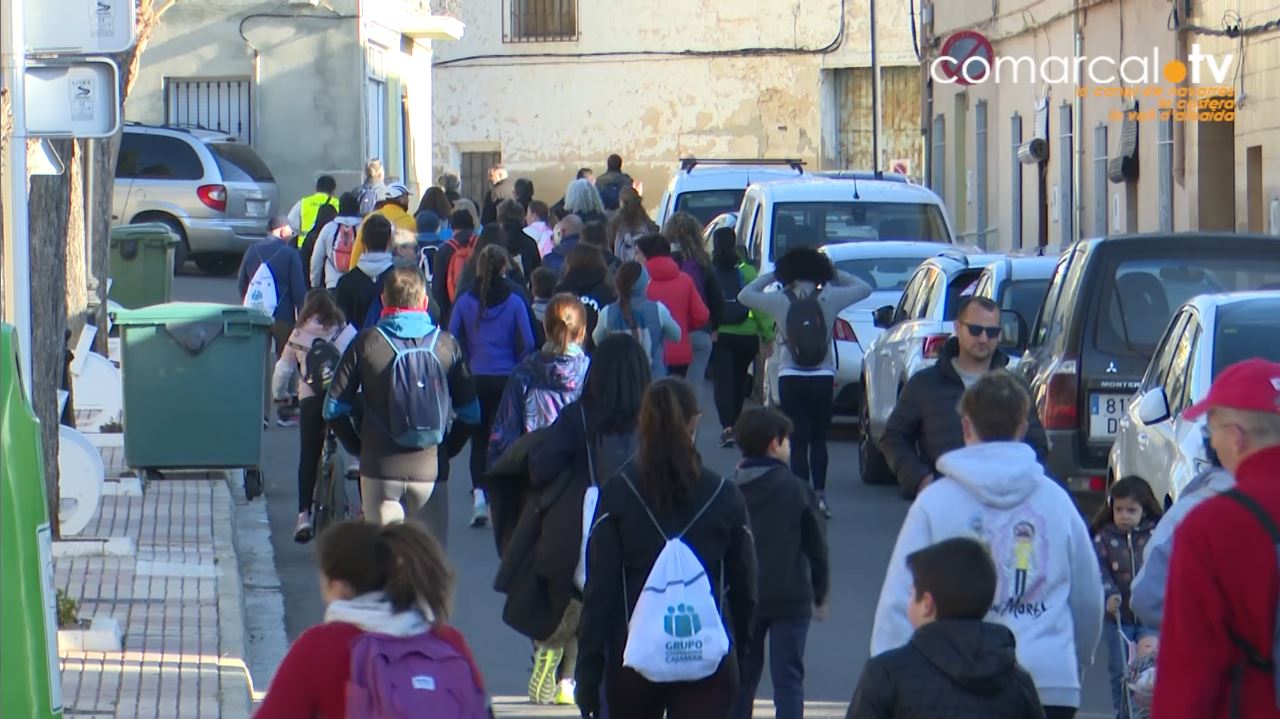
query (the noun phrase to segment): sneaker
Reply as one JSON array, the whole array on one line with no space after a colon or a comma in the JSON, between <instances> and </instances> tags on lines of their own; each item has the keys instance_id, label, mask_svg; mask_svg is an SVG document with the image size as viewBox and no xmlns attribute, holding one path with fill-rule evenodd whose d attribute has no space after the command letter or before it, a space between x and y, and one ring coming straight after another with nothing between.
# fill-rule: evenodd
<instances>
[{"instance_id":1,"label":"sneaker","mask_svg":"<svg viewBox=\"0 0 1280 719\"><path fill-rule=\"evenodd\" d=\"M824 517L828 519L832 518L832 512L825 497L825 494L818 494L818 508Z\"/></svg>"},{"instance_id":2,"label":"sneaker","mask_svg":"<svg viewBox=\"0 0 1280 719\"><path fill-rule=\"evenodd\" d=\"M310 541L314 535L314 529L309 511L304 511L299 513L295 526L294 539L297 543L304 544Z\"/></svg>"},{"instance_id":3,"label":"sneaker","mask_svg":"<svg viewBox=\"0 0 1280 719\"><path fill-rule=\"evenodd\" d=\"M537 705L550 705L555 701L559 686L556 677L558 667L563 656L563 649L557 648L539 648L535 651L534 664L529 683L528 692L530 702Z\"/></svg>"},{"instance_id":4,"label":"sneaker","mask_svg":"<svg viewBox=\"0 0 1280 719\"><path fill-rule=\"evenodd\" d=\"M726 448L733 447L735 443L734 430L730 427L725 427L720 435L719 444L720 448Z\"/></svg>"},{"instance_id":5,"label":"sneaker","mask_svg":"<svg viewBox=\"0 0 1280 719\"><path fill-rule=\"evenodd\" d=\"M575 695L576 685L575 680L568 678L560 680L554 702L556 705L565 706L571 706L575 705Z\"/></svg>"},{"instance_id":6,"label":"sneaker","mask_svg":"<svg viewBox=\"0 0 1280 719\"><path fill-rule=\"evenodd\" d=\"M487 526L489 521L489 510L486 497L483 490L473 490L474 498L473 513L470 526L474 528L478 528Z\"/></svg>"},{"instance_id":7,"label":"sneaker","mask_svg":"<svg viewBox=\"0 0 1280 719\"><path fill-rule=\"evenodd\" d=\"M297 416L289 415L281 415L277 417L276 424L281 427L295 427L299 425L299 420Z\"/></svg>"},{"instance_id":8,"label":"sneaker","mask_svg":"<svg viewBox=\"0 0 1280 719\"><path fill-rule=\"evenodd\" d=\"M269 417L264 415L263 420L263 429L269 429L271 423Z\"/></svg>"}]
</instances>

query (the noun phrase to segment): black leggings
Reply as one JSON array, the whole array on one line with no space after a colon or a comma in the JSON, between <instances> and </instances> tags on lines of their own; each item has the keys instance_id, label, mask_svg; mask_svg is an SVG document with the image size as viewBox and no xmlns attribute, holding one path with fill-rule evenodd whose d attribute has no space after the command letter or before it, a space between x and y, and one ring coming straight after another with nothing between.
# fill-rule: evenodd
<instances>
[{"instance_id":1,"label":"black leggings","mask_svg":"<svg viewBox=\"0 0 1280 719\"><path fill-rule=\"evenodd\" d=\"M750 390L748 371L759 350L759 338L755 335L738 335L721 332L714 346L710 362L714 389L714 397L721 428L733 427L742 411L743 404Z\"/></svg>"},{"instance_id":2,"label":"black leggings","mask_svg":"<svg viewBox=\"0 0 1280 719\"><path fill-rule=\"evenodd\" d=\"M812 376L783 376L779 378L778 390L781 407L794 424L794 431L791 440L791 469L801 480L811 481L815 490L819 492L825 491L828 464L827 433L832 417L833 378L829 375Z\"/></svg>"},{"instance_id":3,"label":"black leggings","mask_svg":"<svg viewBox=\"0 0 1280 719\"><path fill-rule=\"evenodd\" d=\"M649 681L632 669L621 667L610 668L606 672L605 691L610 719L661 719L665 716L671 719L703 719L728 718L733 706L739 679L739 667L732 649L714 674L698 681L658 683Z\"/></svg>"},{"instance_id":4,"label":"black leggings","mask_svg":"<svg viewBox=\"0 0 1280 719\"><path fill-rule=\"evenodd\" d=\"M487 457L490 436L498 407L507 382L507 375L475 375L474 378L478 402L480 406L481 418L480 424L475 428L471 441L470 458L472 489L484 489L483 478L487 468Z\"/></svg>"},{"instance_id":5,"label":"black leggings","mask_svg":"<svg viewBox=\"0 0 1280 719\"><path fill-rule=\"evenodd\" d=\"M680 364L678 365L667 365L667 371L669 376L677 376L682 378L686 378L689 370L690 364Z\"/></svg>"},{"instance_id":6,"label":"black leggings","mask_svg":"<svg viewBox=\"0 0 1280 719\"><path fill-rule=\"evenodd\" d=\"M312 396L300 400L300 452L297 487L299 512L310 510L313 502L313 496L326 436L326 424L323 418L323 398Z\"/></svg>"}]
</instances>

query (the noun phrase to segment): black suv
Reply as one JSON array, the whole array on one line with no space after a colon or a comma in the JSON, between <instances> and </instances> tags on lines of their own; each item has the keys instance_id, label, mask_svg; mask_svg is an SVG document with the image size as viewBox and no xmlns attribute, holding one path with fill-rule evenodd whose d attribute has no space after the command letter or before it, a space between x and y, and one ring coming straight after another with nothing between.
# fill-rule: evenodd
<instances>
[{"instance_id":1,"label":"black suv","mask_svg":"<svg viewBox=\"0 0 1280 719\"><path fill-rule=\"evenodd\" d=\"M1082 503L1093 504L1114 478L1107 478L1108 455L1119 422L1142 379L1150 359L1174 311L1192 296L1209 293L1280 288L1280 237L1208 232L1116 236L1077 242L1064 252L1056 267L1039 314L1028 338L1029 350L1017 369L1027 379L1050 445L1048 472L1067 485Z\"/></svg>"}]
</instances>

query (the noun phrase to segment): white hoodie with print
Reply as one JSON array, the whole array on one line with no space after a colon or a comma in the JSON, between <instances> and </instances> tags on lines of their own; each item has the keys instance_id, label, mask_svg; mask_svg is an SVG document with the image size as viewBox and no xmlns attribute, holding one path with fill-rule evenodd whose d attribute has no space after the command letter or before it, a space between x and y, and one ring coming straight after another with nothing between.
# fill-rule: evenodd
<instances>
[{"instance_id":1,"label":"white hoodie with print","mask_svg":"<svg viewBox=\"0 0 1280 719\"><path fill-rule=\"evenodd\" d=\"M1018 662L1031 674L1044 706L1079 707L1081 698L1081 676L1091 663L1101 634L1103 615L1103 587L1088 530L1067 491L1046 476L1032 449L1024 443L996 442L963 447L943 455L937 462L940 477L919 494L904 520L889 565L877 607L871 643L872 656L906 644L913 632L906 613L914 582L905 557L918 550L951 537L971 537L984 542L990 550L998 572L995 600L986 620L1005 624L1016 637Z\"/></svg>"},{"instance_id":2,"label":"white hoodie with print","mask_svg":"<svg viewBox=\"0 0 1280 719\"><path fill-rule=\"evenodd\" d=\"M354 229L362 222L362 217L354 217L338 216L331 222L323 227L317 237L310 264L309 271L312 287L319 287L323 286L329 289L333 289L343 274L334 263L333 246L339 224L348 226Z\"/></svg>"}]
</instances>

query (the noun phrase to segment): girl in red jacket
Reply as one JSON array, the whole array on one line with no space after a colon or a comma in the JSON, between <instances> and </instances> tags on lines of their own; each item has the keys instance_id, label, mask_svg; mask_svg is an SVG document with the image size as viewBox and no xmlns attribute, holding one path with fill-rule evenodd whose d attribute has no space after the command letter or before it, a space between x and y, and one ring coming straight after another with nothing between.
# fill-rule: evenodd
<instances>
[{"instance_id":1,"label":"girl in red jacket","mask_svg":"<svg viewBox=\"0 0 1280 719\"><path fill-rule=\"evenodd\" d=\"M647 289L648 299L663 303L682 330L679 341L666 341L664 351L668 374L685 377L694 356L689 332L709 325L710 313L693 279L679 267L671 256L670 241L662 235L651 234L640 238L637 244L639 250L645 259L645 266L651 281Z\"/></svg>"},{"instance_id":2,"label":"girl in red jacket","mask_svg":"<svg viewBox=\"0 0 1280 719\"><path fill-rule=\"evenodd\" d=\"M334 525L319 536L317 551L322 596L327 604L324 623L306 630L292 645L278 669L255 719L345 719L353 642L366 632L402 637L431 632L457 650L470 664L477 686L483 691L481 676L463 636L443 623L449 613L454 577L438 542L418 525L402 523L380 526L363 522L346 522Z\"/></svg>"}]
</instances>

